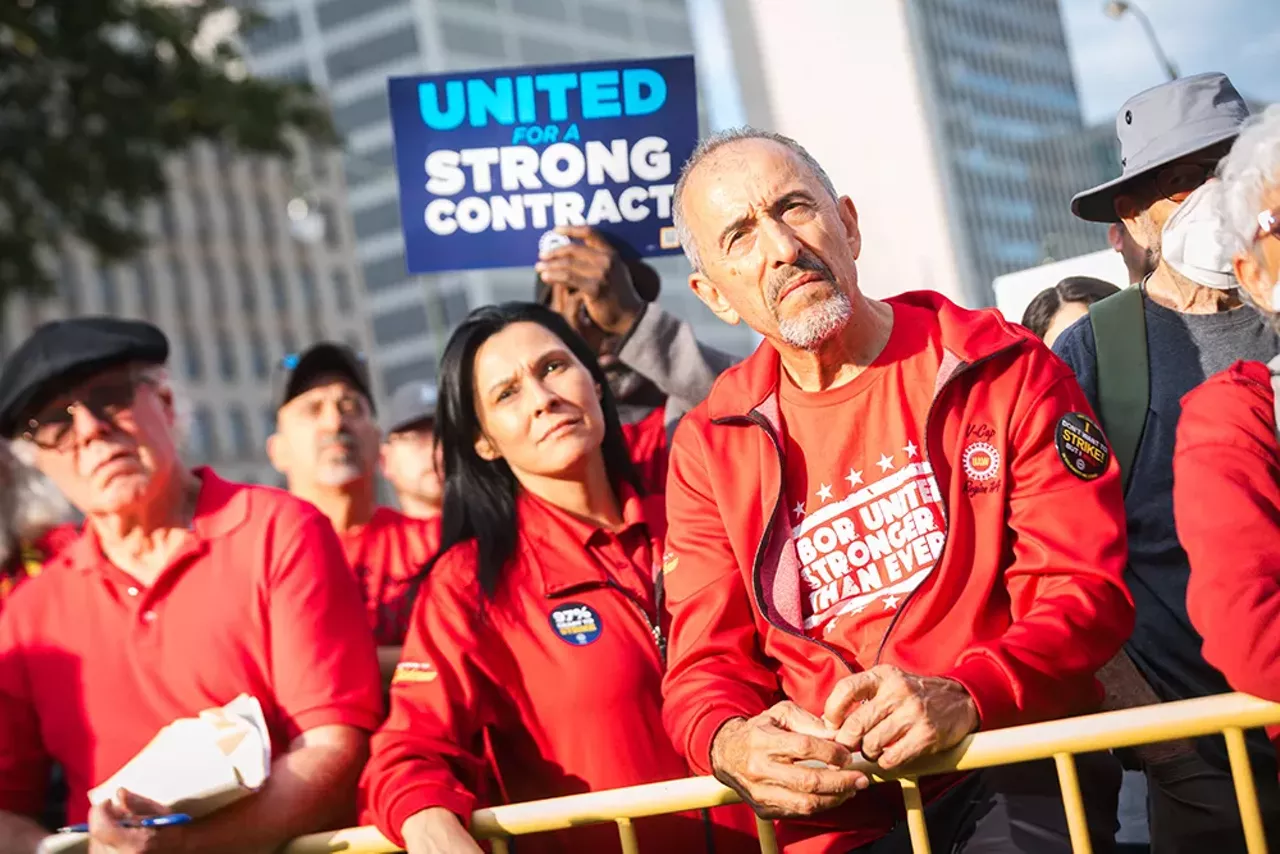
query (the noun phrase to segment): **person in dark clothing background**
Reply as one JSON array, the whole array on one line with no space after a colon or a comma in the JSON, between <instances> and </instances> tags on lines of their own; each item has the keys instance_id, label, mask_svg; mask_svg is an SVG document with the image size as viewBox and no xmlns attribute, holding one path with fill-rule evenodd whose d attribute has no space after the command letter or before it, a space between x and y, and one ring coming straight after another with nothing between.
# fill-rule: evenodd
<instances>
[{"instance_id":1,"label":"person in dark clothing background","mask_svg":"<svg viewBox=\"0 0 1280 854\"><path fill-rule=\"evenodd\" d=\"M1203 74L1170 82L1133 96L1121 109L1116 122L1123 153L1124 175L1073 198L1072 211L1085 220L1122 223L1134 240L1157 259L1155 270L1140 283L1142 309L1131 332L1138 335L1144 322L1149 367L1148 405L1125 491L1130 557L1125 577L1136 604L1136 626L1124 652L1101 673L1111 706L1129 706L1230 692L1225 678L1202 658L1200 638L1187 614L1188 559L1176 536L1173 512L1173 451L1183 395L1239 358L1269 361L1280 349L1280 341L1256 311L1242 303L1230 274L1229 257L1195 257L1184 238L1190 229L1205 229L1201 236L1215 234L1218 226L1208 183L1248 114L1248 107L1224 74ZM1244 852L1245 845L1223 739L1217 736L1173 745L1154 745L1140 751L1148 781L1152 852ZM1099 343L1087 316L1064 331L1053 350L1070 365L1113 442L1117 436L1099 399ZM1271 845L1280 847L1280 800L1275 753L1262 730L1249 732L1250 757Z\"/></svg>"},{"instance_id":2,"label":"person in dark clothing background","mask_svg":"<svg viewBox=\"0 0 1280 854\"><path fill-rule=\"evenodd\" d=\"M635 425L637 433L633 443L639 455L665 470L670 435L681 416L704 398L720 373L739 359L697 341L691 325L657 305L661 279L655 269L641 260L625 260L601 233L583 225L558 228L565 240L561 246L543 252L537 265L534 300L559 313L588 342L605 372L623 423ZM649 454L653 448L662 448L661 454Z\"/></svg>"}]
</instances>

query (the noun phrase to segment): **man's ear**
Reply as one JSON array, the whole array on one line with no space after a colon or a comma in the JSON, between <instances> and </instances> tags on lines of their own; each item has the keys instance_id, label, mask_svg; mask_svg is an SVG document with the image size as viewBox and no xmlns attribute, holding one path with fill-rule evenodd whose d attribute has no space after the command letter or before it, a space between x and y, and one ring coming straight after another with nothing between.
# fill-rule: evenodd
<instances>
[{"instance_id":1,"label":"man's ear","mask_svg":"<svg viewBox=\"0 0 1280 854\"><path fill-rule=\"evenodd\" d=\"M288 442L278 432L270 435L266 441L266 450L269 462L276 471L283 475L288 475L289 464L288 460L289 456Z\"/></svg>"},{"instance_id":2,"label":"man's ear","mask_svg":"<svg viewBox=\"0 0 1280 854\"><path fill-rule=\"evenodd\" d=\"M860 255L861 245L861 237L856 206L849 196L841 196L837 201L837 206L841 221L845 231L846 240L852 253L853 258L857 259Z\"/></svg>"},{"instance_id":3,"label":"man's ear","mask_svg":"<svg viewBox=\"0 0 1280 854\"><path fill-rule=\"evenodd\" d=\"M1123 251L1124 239L1124 232L1125 226L1121 223L1111 223L1108 227L1107 235L1109 244L1114 251L1119 252Z\"/></svg>"},{"instance_id":4,"label":"man's ear","mask_svg":"<svg viewBox=\"0 0 1280 854\"><path fill-rule=\"evenodd\" d=\"M731 325L737 325L741 320L739 313L732 308L721 292L718 286L708 277L700 271L694 271L689 277L689 285L698 298L718 317L723 321Z\"/></svg>"},{"instance_id":5,"label":"man's ear","mask_svg":"<svg viewBox=\"0 0 1280 854\"><path fill-rule=\"evenodd\" d=\"M1115 196L1113 203L1117 215L1121 220L1121 226L1126 230L1135 243L1144 249L1151 249L1150 244L1140 221L1144 209L1135 197L1124 195Z\"/></svg>"},{"instance_id":6,"label":"man's ear","mask_svg":"<svg viewBox=\"0 0 1280 854\"><path fill-rule=\"evenodd\" d=\"M1265 311L1275 312L1277 307L1271 304L1272 288L1263 284L1265 278L1262 266L1252 252L1242 251L1233 256L1232 263L1236 279L1242 289L1246 291L1255 303Z\"/></svg>"}]
</instances>

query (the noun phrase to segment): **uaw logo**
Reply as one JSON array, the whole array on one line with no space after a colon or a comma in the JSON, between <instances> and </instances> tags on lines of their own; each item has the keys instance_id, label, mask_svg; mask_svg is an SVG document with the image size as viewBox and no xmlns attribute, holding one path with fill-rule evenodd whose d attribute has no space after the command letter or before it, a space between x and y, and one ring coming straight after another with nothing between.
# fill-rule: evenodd
<instances>
[{"instance_id":1,"label":"uaw logo","mask_svg":"<svg viewBox=\"0 0 1280 854\"><path fill-rule=\"evenodd\" d=\"M999 474L1000 456L999 452L992 444L985 442L976 442L967 447L962 458L963 469L968 478L975 481L987 481L995 479Z\"/></svg>"},{"instance_id":2,"label":"uaw logo","mask_svg":"<svg viewBox=\"0 0 1280 854\"><path fill-rule=\"evenodd\" d=\"M541 235L538 245L539 254L544 255L564 246L568 245L573 241L567 236L554 231L546 231Z\"/></svg>"},{"instance_id":3,"label":"uaw logo","mask_svg":"<svg viewBox=\"0 0 1280 854\"><path fill-rule=\"evenodd\" d=\"M594 642L600 637L602 630L602 623L598 614L593 608L582 603L568 603L555 608L550 615L550 625L560 639L574 646L585 646Z\"/></svg>"}]
</instances>

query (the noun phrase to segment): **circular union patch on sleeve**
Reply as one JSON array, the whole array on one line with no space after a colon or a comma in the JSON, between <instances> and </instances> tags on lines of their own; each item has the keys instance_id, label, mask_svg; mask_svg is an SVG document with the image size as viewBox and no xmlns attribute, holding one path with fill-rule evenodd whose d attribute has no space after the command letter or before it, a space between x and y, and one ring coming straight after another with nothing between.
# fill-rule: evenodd
<instances>
[{"instance_id":1,"label":"circular union patch on sleeve","mask_svg":"<svg viewBox=\"0 0 1280 854\"><path fill-rule=\"evenodd\" d=\"M556 608L550 613L550 623L553 630L560 639L574 646L581 646L591 644L599 638L602 632L602 622L597 612L589 606L581 603L567 603Z\"/></svg>"},{"instance_id":2,"label":"circular union patch on sleeve","mask_svg":"<svg viewBox=\"0 0 1280 854\"><path fill-rule=\"evenodd\" d=\"M1082 413L1068 413L1059 420L1055 430L1055 444L1061 461L1070 473L1083 480L1090 481L1098 478L1105 472L1110 460L1110 450L1102 430L1093 419Z\"/></svg>"}]
</instances>

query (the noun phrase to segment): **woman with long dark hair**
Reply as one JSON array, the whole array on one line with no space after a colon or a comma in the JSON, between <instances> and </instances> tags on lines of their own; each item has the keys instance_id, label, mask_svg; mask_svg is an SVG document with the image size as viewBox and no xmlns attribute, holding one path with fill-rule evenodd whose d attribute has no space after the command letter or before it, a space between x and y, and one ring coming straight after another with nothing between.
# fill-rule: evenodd
<instances>
[{"instance_id":1,"label":"woman with long dark hair","mask_svg":"<svg viewBox=\"0 0 1280 854\"><path fill-rule=\"evenodd\" d=\"M440 369L437 429L446 462L441 551L428 567L391 691L391 716L374 740L362 788L370 815L384 834L413 854L471 854L480 851L464 828L476 805L525 801L685 777L688 771L662 728L663 615L658 591L665 522L663 499L639 481L604 373L587 346L559 315L535 303L509 303L477 309L454 331ZM750 813L743 807L719 808L713 822L698 814L637 820L637 833L648 850L703 852L714 837L716 851L757 850ZM521 839L520 852L620 850L615 827L607 825Z\"/></svg>"}]
</instances>

